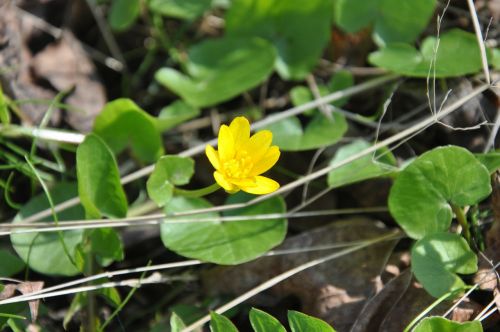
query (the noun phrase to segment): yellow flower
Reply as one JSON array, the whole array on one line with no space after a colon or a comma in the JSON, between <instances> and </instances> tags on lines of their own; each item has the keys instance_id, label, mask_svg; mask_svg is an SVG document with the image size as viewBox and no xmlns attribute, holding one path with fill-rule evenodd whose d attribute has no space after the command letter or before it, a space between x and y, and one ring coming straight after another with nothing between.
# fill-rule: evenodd
<instances>
[{"instance_id":1,"label":"yellow flower","mask_svg":"<svg viewBox=\"0 0 500 332\"><path fill-rule=\"evenodd\" d=\"M279 184L276 181L259 175L269 170L276 163L280 156L280 152L278 146L271 146L272 138L272 133L268 130L262 130L250 137L250 125L248 120L244 117L238 117L233 120L229 126L223 124L219 130L218 143L218 152L211 146L207 145L205 151L209 160L216 170L214 173L214 177L217 183L229 193L234 193L240 190L253 194L267 194L273 192L279 188Z\"/></svg>"}]
</instances>

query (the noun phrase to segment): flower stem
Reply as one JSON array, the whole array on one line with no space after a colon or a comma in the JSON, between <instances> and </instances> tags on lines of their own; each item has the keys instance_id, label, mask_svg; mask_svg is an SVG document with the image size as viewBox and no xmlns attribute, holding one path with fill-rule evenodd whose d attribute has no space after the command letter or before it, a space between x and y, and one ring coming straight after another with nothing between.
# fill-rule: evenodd
<instances>
[{"instance_id":1,"label":"flower stem","mask_svg":"<svg viewBox=\"0 0 500 332\"><path fill-rule=\"evenodd\" d=\"M211 185L200 189L192 190L188 190L184 189L174 188L174 194L186 197L194 198L198 197L202 197L212 193L221 188L220 187L217 183L215 183Z\"/></svg>"},{"instance_id":2,"label":"flower stem","mask_svg":"<svg viewBox=\"0 0 500 332\"><path fill-rule=\"evenodd\" d=\"M464 236L469 244L470 244L471 237L468 223L465 215L463 209L455 205L451 204L452 209L455 214L457 220L462 227Z\"/></svg>"}]
</instances>

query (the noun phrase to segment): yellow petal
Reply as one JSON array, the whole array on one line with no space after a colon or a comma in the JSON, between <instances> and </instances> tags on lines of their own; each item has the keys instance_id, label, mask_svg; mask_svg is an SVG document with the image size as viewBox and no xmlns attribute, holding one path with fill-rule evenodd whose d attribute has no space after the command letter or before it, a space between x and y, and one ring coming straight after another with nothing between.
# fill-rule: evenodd
<instances>
[{"instance_id":1,"label":"yellow petal","mask_svg":"<svg viewBox=\"0 0 500 332\"><path fill-rule=\"evenodd\" d=\"M255 178L256 182L256 186L246 187L240 187L240 189L248 193L260 195L267 194L276 191L280 186L277 182L269 178L261 176L256 176Z\"/></svg>"},{"instance_id":2,"label":"yellow petal","mask_svg":"<svg viewBox=\"0 0 500 332\"><path fill-rule=\"evenodd\" d=\"M250 137L250 124L248 120L244 117L240 116L241 117L236 117L231 123L229 127L233 136L234 141L235 143L236 149L243 144L247 143Z\"/></svg>"},{"instance_id":3,"label":"yellow petal","mask_svg":"<svg viewBox=\"0 0 500 332\"><path fill-rule=\"evenodd\" d=\"M225 178L223 174L217 171L216 170L213 174L216 181L223 189L229 192L233 192L238 191L238 187L237 187L231 183Z\"/></svg>"},{"instance_id":4,"label":"yellow petal","mask_svg":"<svg viewBox=\"0 0 500 332\"><path fill-rule=\"evenodd\" d=\"M235 152L236 151L233 136L228 126L222 125L220 128L218 138L218 152L220 160L223 163L234 158Z\"/></svg>"},{"instance_id":5,"label":"yellow petal","mask_svg":"<svg viewBox=\"0 0 500 332\"><path fill-rule=\"evenodd\" d=\"M257 184L254 176L250 178L240 179L231 179L231 183L239 187L255 187Z\"/></svg>"},{"instance_id":6,"label":"yellow petal","mask_svg":"<svg viewBox=\"0 0 500 332\"><path fill-rule=\"evenodd\" d=\"M253 135L249 140L247 144L243 147L250 155L253 161L254 162L258 162L265 154L268 150L271 144L272 140L272 132L268 130L262 130Z\"/></svg>"},{"instance_id":7,"label":"yellow petal","mask_svg":"<svg viewBox=\"0 0 500 332\"><path fill-rule=\"evenodd\" d=\"M260 160L255 164L250 172L250 176L255 176L263 173L270 169L278 160L280 156L280 152L278 147L276 146L271 146Z\"/></svg>"},{"instance_id":8,"label":"yellow petal","mask_svg":"<svg viewBox=\"0 0 500 332\"><path fill-rule=\"evenodd\" d=\"M218 153L212 146L208 145L207 144L205 151L206 155L210 162L216 170L219 170L220 168L220 162L219 158Z\"/></svg>"}]
</instances>

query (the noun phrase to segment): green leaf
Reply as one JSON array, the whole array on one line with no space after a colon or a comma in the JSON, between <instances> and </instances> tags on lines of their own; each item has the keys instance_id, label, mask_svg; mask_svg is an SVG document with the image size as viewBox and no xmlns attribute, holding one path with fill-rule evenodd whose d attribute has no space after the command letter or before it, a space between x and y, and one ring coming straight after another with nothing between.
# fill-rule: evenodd
<instances>
[{"instance_id":1,"label":"green leaf","mask_svg":"<svg viewBox=\"0 0 500 332\"><path fill-rule=\"evenodd\" d=\"M296 311L288 310L288 319L290 327L292 332L312 332L310 331L319 332L335 332L335 330L328 324L322 320Z\"/></svg>"},{"instance_id":2,"label":"green leaf","mask_svg":"<svg viewBox=\"0 0 500 332\"><path fill-rule=\"evenodd\" d=\"M330 172L327 179L329 187L338 187L376 177L387 175L397 170L396 166L396 161L391 152L387 149L381 149L374 155L369 155L358 159L335 169ZM338 149L333 159L331 160L330 165L336 164L368 148L372 145L365 140L359 139Z\"/></svg>"},{"instance_id":3,"label":"green leaf","mask_svg":"<svg viewBox=\"0 0 500 332\"><path fill-rule=\"evenodd\" d=\"M474 34L457 29L453 29L442 34L436 56L435 68L430 69L431 62L434 57L434 49L436 45L436 37L428 37L422 42L422 46L420 52L408 44L389 44L388 46L370 54L369 59L370 63L396 73L413 77L421 77L434 76L438 78L445 77L455 77L475 73L482 69L482 63L479 48Z\"/></svg>"},{"instance_id":4,"label":"green leaf","mask_svg":"<svg viewBox=\"0 0 500 332\"><path fill-rule=\"evenodd\" d=\"M185 101L194 106L201 107L211 106L230 99L256 86L262 82L271 74L275 58L274 48L265 40L258 38L224 38L215 40L207 40L191 48L189 52L189 60L186 65L189 77L171 68L163 68L156 72L155 78L160 83L182 97Z\"/></svg>"},{"instance_id":5,"label":"green leaf","mask_svg":"<svg viewBox=\"0 0 500 332\"><path fill-rule=\"evenodd\" d=\"M370 25L374 25L375 38L383 44L395 42L402 42L413 43L419 34L424 30L433 14L436 4L436 0L406 0L402 2L398 0L372 0L368 1L336 0L335 3L334 15L335 23L348 32L352 33Z\"/></svg>"},{"instance_id":6,"label":"green leaf","mask_svg":"<svg viewBox=\"0 0 500 332\"><path fill-rule=\"evenodd\" d=\"M107 266L114 261L122 261L124 257L123 246L121 239L119 235L115 229L109 228L100 228L92 231L90 235L91 245L91 251L95 256L98 263L102 266Z\"/></svg>"},{"instance_id":7,"label":"green leaf","mask_svg":"<svg viewBox=\"0 0 500 332\"><path fill-rule=\"evenodd\" d=\"M182 332L180 331L186 327L186 326L180 317L174 312L172 312L170 319L170 327L172 332Z\"/></svg>"},{"instance_id":8,"label":"green leaf","mask_svg":"<svg viewBox=\"0 0 500 332\"><path fill-rule=\"evenodd\" d=\"M290 117L273 124L265 128L273 131L273 144L278 145L282 151L297 151L315 149L324 146L331 145L339 141L347 130L347 123L344 117L337 112L332 112L332 119L327 118L323 114L318 112L309 122L303 130L300 120L296 117Z\"/></svg>"},{"instance_id":9,"label":"green leaf","mask_svg":"<svg viewBox=\"0 0 500 332\"><path fill-rule=\"evenodd\" d=\"M400 172L391 189L389 197L389 208L392 215L409 236L418 240L426 235L445 231L449 228L452 218L451 204L461 207L475 204L490 194L491 190L489 171L466 149L454 146L448 146L434 149L423 154Z\"/></svg>"},{"instance_id":10,"label":"green leaf","mask_svg":"<svg viewBox=\"0 0 500 332\"><path fill-rule=\"evenodd\" d=\"M48 275L56 275L71 276L79 274L80 272L66 255L63 249L58 233L54 232L41 233L11 234L11 239L12 245L16 252L23 261L27 263L30 268L40 273ZM14 223L22 223L24 219L50 207L46 195L43 193L32 198L28 203L23 206L14 220ZM49 191L54 204L60 203L77 196L77 188L76 184L60 182ZM65 244L69 251L70 255L74 256L77 245L83 240L83 230L72 230L61 233ZM59 221L78 220L82 220L86 216L81 204L57 213ZM52 215L40 221L48 221L53 220ZM64 221L59 223L64 225Z\"/></svg>"},{"instance_id":11,"label":"green leaf","mask_svg":"<svg viewBox=\"0 0 500 332\"><path fill-rule=\"evenodd\" d=\"M477 271L477 257L469 247L465 239L456 234L448 233L436 233L428 235L416 242L411 252L412 262L412 269L418 281L421 283L428 293L435 297L439 297L447 293L464 288L465 284L455 273L466 274L470 274Z\"/></svg>"},{"instance_id":12,"label":"green leaf","mask_svg":"<svg viewBox=\"0 0 500 332\"><path fill-rule=\"evenodd\" d=\"M285 203L281 197L274 197L259 204L229 212L225 215L248 216L248 220L227 222L214 221L189 223L176 223L172 221L165 221L161 226L161 238L166 247L183 256L220 264L239 264L256 258L282 242L286 234L287 220L282 218L270 220L252 220L252 215L285 212ZM212 205L202 198L174 197L165 208L166 214L189 211L202 208L208 208ZM218 218L218 213L210 212L182 218L189 218L195 220L199 218ZM228 201L229 205L243 195L232 195Z\"/></svg>"},{"instance_id":13,"label":"green leaf","mask_svg":"<svg viewBox=\"0 0 500 332\"><path fill-rule=\"evenodd\" d=\"M228 318L222 315L212 312L210 313L211 319L210 328L211 332L238 332L237 328L234 325Z\"/></svg>"},{"instance_id":14,"label":"green leaf","mask_svg":"<svg viewBox=\"0 0 500 332\"><path fill-rule=\"evenodd\" d=\"M162 109L159 114L157 120L157 127L160 132L163 132L180 124L190 119L197 117L200 113L199 109L181 100L177 100L168 106Z\"/></svg>"},{"instance_id":15,"label":"green leaf","mask_svg":"<svg viewBox=\"0 0 500 332\"><path fill-rule=\"evenodd\" d=\"M121 98L107 103L101 112L96 118L94 124L93 132L99 135L113 151L116 154L122 152L129 144L134 155L141 160L147 162L154 162L164 153L160 131L157 128L158 124L158 120L148 114L129 99Z\"/></svg>"},{"instance_id":16,"label":"green leaf","mask_svg":"<svg viewBox=\"0 0 500 332\"><path fill-rule=\"evenodd\" d=\"M140 11L140 0L113 0L111 5L109 18L108 18L111 28L116 31L123 31L129 28L136 20L139 15Z\"/></svg>"},{"instance_id":17,"label":"green leaf","mask_svg":"<svg viewBox=\"0 0 500 332\"><path fill-rule=\"evenodd\" d=\"M427 317L420 322L411 332L482 332L483 330L482 326L480 321L473 321L465 322L461 323L453 321L440 317Z\"/></svg>"},{"instance_id":18,"label":"green leaf","mask_svg":"<svg viewBox=\"0 0 500 332\"><path fill-rule=\"evenodd\" d=\"M79 146L76 153L77 164L78 191L81 202L85 209L87 218L94 219L99 219L102 215L114 218L121 218L126 216L127 212L127 202L125 194L120 182L120 178L116 161L111 151L102 139L93 134L89 134Z\"/></svg>"},{"instance_id":19,"label":"green leaf","mask_svg":"<svg viewBox=\"0 0 500 332\"><path fill-rule=\"evenodd\" d=\"M154 12L165 16L177 18L185 20L193 20L197 18L202 15L205 11L209 9L211 5L211 0L149 0L149 6L150 10Z\"/></svg>"},{"instance_id":20,"label":"green leaf","mask_svg":"<svg viewBox=\"0 0 500 332\"><path fill-rule=\"evenodd\" d=\"M286 332L286 330L276 318L265 312L255 308L252 308L249 315L250 320L252 327L255 332Z\"/></svg>"},{"instance_id":21,"label":"green leaf","mask_svg":"<svg viewBox=\"0 0 500 332\"><path fill-rule=\"evenodd\" d=\"M0 85L0 122L4 125L6 125L10 124L10 114L9 112L7 103L4 96L1 84Z\"/></svg>"},{"instance_id":22,"label":"green leaf","mask_svg":"<svg viewBox=\"0 0 500 332\"><path fill-rule=\"evenodd\" d=\"M0 249L0 277L9 277L18 273L22 271L25 266L24 262L17 256L8 251L4 249ZM0 291L1 293L1 288Z\"/></svg>"},{"instance_id":23,"label":"green leaf","mask_svg":"<svg viewBox=\"0 0 500 332\"><path fill-rule=\"evenodd\" d=\"M296 80L305 78L317 63L317 62L330 38L332 1L314 0L303 1L299 0L234 0L226 16L226 30L228 35L239 38L243 36L258 36L269 40L276 48L278 52L278 58L276 62L276 69L282 78Z\"/></svg>"},{"instance_id":24,"label":"green leaf","mask_svg":"<svg viewBox=\"0 0 500 332\"><path fill-rule=\"evenodd\" d=\"M159 207L163 206L169 202L173 195L173 190L175 185L184 185L188 183L194 173L194 161L190 158L174 156L164 156L156 163L152 173L147 182L147 190L150 197Z\"/></svg>"},{"instance_id":25,"label":"green leaf","mask_svg":"<svg viewBox=\"0 0 500 332\"><path fill-rule=\"evenodd\" d=\"M493 151L488 153L482 154L475 154L475 156L488 170L490 174L491 174L500 169L500 151Z\"/></svg>"}]
</instances>

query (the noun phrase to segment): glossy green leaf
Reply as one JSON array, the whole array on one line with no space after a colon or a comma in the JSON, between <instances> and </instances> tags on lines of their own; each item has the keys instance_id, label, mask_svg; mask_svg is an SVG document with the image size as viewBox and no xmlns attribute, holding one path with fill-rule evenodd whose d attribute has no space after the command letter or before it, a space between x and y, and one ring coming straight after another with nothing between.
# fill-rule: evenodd
<instances>
[{"instance_id":1,"label":"glossy green leaf","mask_svg":"<svg viewBox=\"0 0 500 332\"><path fill-rule=\"evenodd\" d=\"M411 332L484 332L480 321L471 321L462 323L453 321L440 317L427 317L420 322Z\"/></svg>"},{"instance_id":2,"label":"glossy green leaf","mask_svg":"<svg viewBox=\"0 0 500 332\"><path fill-rule=\"evenodd\" d=\"M65 253L58 234L54 232L40 233L12 234L11 239L12 245L16 252L22 260L28 264L30 268L40 273L48 275L57 275L72 276L80 273ZM32 198L28 203L23 206L14 220L14 223L21 223L26 218L34 214L50 207L46 195L43 193ZM73 184L61 182L51 189L50 192L54 204L58 204L78 195L76 184ZM62 231L62 237L70 255L74 256L77 245L83 240L83 230ZM85 218L85 213L82 206L78 205L57 213L58 218L63 225L62 221L77 220L81 220ZM49 221L53 220L52 215L41 221Z\"/></svg>"},{"instance_id":3,"label":"glossy green leaf","mask_svg":"<svg viewBox=\"0 0 500 332\"><path fill-rule=\"evenodd\" d=\"M163 68L156 72L155 77L157 81L183 98L189 104L199 107L211 106L230 99L256 86L262 82L271 74L275 58L275 49L266 41L259 38L224 38L204 41L190 49L187 67L189 77L171 68Z\"/></svg>"},{"instance_id":4,"label":"glossy green leaf","mask_svg":"<svg viewBox=\"0 0 500 332\"><path fill-rule=\"evenodd\" d=\"M450 204L460 207L476 204L491 193L490 179L488 170L466 149L454 146L446 146L437 148L423 154L400 172L391 189L389 197L389 208L392 215L409 236L418 240L426 235L445 231L449 228L452 218L452 210Z\"/></svg>"},{"instance_id":5,"label":"glossy green leaf","mask_svg":"<svg viewBox=\"0 0 500 332\"><path fill-rule=\"evenodd\" d=\"M200 110L197 108L181 100L177 100L168 106L162 109L159 114L157 120L157 126L159 131L162 132L181 124L186 121L196 117L200 114Z\"/></svg>"},{"instance_id":6,"label":"glossy green leaf","mask_svg":"<svg viewBox=\"0 0 500 332\"><path fill-rule=\"evenodd\" d=\"M112 29L116 31L123 31L129 28L136 20L139 15L140 11L140 0L113 0L111 5L109 17L108 16L109 23Z\"/></svg>"},{"instance_id":7,"label":"glossy green leaf","mask_svg":"<svg viewBox=\"0 0 500 332\"><path fill-rule=\"evenodd\" d=\"M352 0L336 0L335 3L334 15L335 23L348 32L356 32L365 27L372 25L376 39L383 43L402 42L412 43L419 35L424 30L433 14L436 4L436 0L372 0L368 1Z\"/></svg>"},{"instance_id":8,"label":"glossy green leaf","mask_svg":"<svg viewBox=\"0 0 500 332\"><path fill-rule=\"evenodd\" d=\"M121 218L126 216L128 207L125 193L121 184L117 164L112 152L100 137L90 133L79 146L76 153L77 165L78 191L81 202L85 209L87 218L98 219L102 216L117 218Z\"/></svg>"},{"instance_id":9,"label":"glossy green leaf","mask_svg":"<svg viewBox=\"0 0 500 332\"><path fill-rule=\"evenodd\" d=\"M122 261L124 257L123 245L120 237L116 230L112 228L100 228L92 231L90 235L91 245L91 252L94 254L97 261L102 266L107 266L115 261Z\"/></svg>"},{"instance_id":10,"label":"glossy green leaf","mask_svg":"<svg viewBox=\"0 0 500 332\"><path fill-rule=\"evenodd\" d=\"M25 265L23 261L19 257L4 249L0 249L0 277L9 277L16 274L20 272L24 269ZM0 291L1 293L1 288Z\"/></svg>"},{"instance_id":11,"label":"glossy green leaf","mask_svg":"<svg viewBox=\"0 0 500 332\"><path fill-rule=\"evenodd\" d=\"M347 130L347 123L344 117L337 112L332 112L332 119L327 118L322 114L318 112L309 122L304 129L298 117L290 117L265 127L273 132L273 144L278 145L282 151L297 151L314 149L333 144L339 141Z\"/></svg>"},{"instance_id":12,"label":"glossy green leaf","mask_svg":"<svg viewBox=\"0 0 500 332\"><path fill-rule=\"evenodd\" d=\"M227 222L214 221L190 223L176 223L172 221L166 221L161 226L161 238L166 247L183 256L220 264L239 264L256 258L282 242L286 234L287 226L287 220L282 218L270 220L252 220L252 214L285 213L285 203L281 197L274 197L261 203L233 211L225 215L248 216L248 220ZM165 208L166 213L182 212L211 207L210 203L201 198L174 197ZM194 220L201 218L218 218L218 213L212 212L187 217ZM231 203L239 195L233 195L227 203Z\"/></svg>"},{"instance_id":13,"label":"glossy green leaf","mask_svg":"<svg viewBox=\"0 0 500 332\"><path fill-rule=\"evenodd\" d=\"M477 271L477 257L474 252L470 249L465 239L456 234L450 233L435 233L428 235L416 242L411 252L412 262L412 269L417 279L430 294L435 297L439 297L449 292L461 289L465 286L464 282L454 273L466 274L470 274Z\"/></svg>"},{"instance_id":14,"label":"glossy green leaf","mask_svg":"<svg viewBox=\"0 0 500 332\"><path fill-rule=\"evenodd\" d=\"M212 332L238 332L237 328L234 325L228 318L222 315L218 314L214 312L211 312L210 317L211 315L210 330Z\"/></svg>"},{"instance_id":15,"label":"glossy green leaf","mask_svg":"<svg viewBox=\"0 0 500 332\"><path fill-rule=\"evenodd\" d=\"M0 122L4 125L6 125L10 124L10 114L9 112L7 103L4 96L1 84L0 85Z\"/></svg>"},{"instance_id":16,"label":"glossy green leaf","mask_svg":"<svg viewBox=\"0 0 500 332\"><path fill-rule=\"evenodd\" d=\"M194 173L194 161L190 158L174 156L164 156L158 160L152 173L147 182L147 189L149 197L160 207L168 203L172 197L174 186L179 185L184 185L188 183Z\"/></svg>"},{"instance_id":17,"label":"glossy green leaf","mask_svg":"<svg viewBox=\"0 0 500 332\"><path fill-rule=\"evenodd\" d=\"M149 0L149 6L150 10L154 12L165 16L177 18L187 20L193 20L197 18L202 15L205 11L209 9L211 5L211 0Z\"/></svg>"},{"instance_id":18,"label":"glossy green leaf","mask_svg":"<svg viewBox=\"0 0 500 332\"><path fill-rule=\"evenodd\" d=\"M310 0L306 1L296 0L234 0L226 16L226 30L228 35L236 37L247 36L258 36L268 40L278 49L278 57L276 63L276 68L281 77L285 79L302 79L306 77L317 63L330 37L332 2L321 0Z\"/></svg>"},{"instance_id":19,"label":"glossy green leaf","mask_svg":"<svg viewBox=\"0 0 500 332\"><path fill-rule=\"evenodd\" d=\"M125 98L121 98L107 103L101 112L96 118L94 124L93 132L97 134L102 138L115 154L122 152L129 145L134 155L141 160L147 162L154 162L164 153L162 143L161 135L157 128L158 124L156 119L137 106L133 101Z\"/></svg>"},{"instance_id":20,"label":"glossy green leaf","mask_svg":"<svg viewBox=\"0 0 500 332\"><path fill-rule=\"evenodd\" d=\"M427 77L428 75L438 77L456 77L476 73L482 69L482 65L479 48L474 34L457 29L453 29L441 35L438 50L434 55L436 43L436 37L428 37L422 42L422 46L420 51L407 44L389 44L388 46L370 54L369 60L372 64L396 73L413 77ZM434 57L436 58L435 67L430 69L431 62Z\"/></svg>"},{"instance_id":21,"label":"glossy green leaf","mask_svg":"<svg viewBox=\"0 0 500 332\"><path fill-rule=\"evenodd\" d=\"M500 151L493 151L488 153L482 154L475 154L475 156L488 170L490 174L491 174L500 169Z\"/></svg>"},{"instance_id":22,"label":"glossy green leaf","mask_svg":"<svg viewBox=\"0 0 500 332\"><path fill-rule=\"evenodd\" d=\"M302 313L297 311L290 310L288 313L288 319L290 327L292 332L312 332L310 331L319 332L335 332L335 330L328 324L322 320Z\"/></svg>"},{"instance_id":23,"label":"glossy green leaf","mask_svg":"<svg viewBox=\"0 0 500 332\"><path fill-rule=\"evenodd\" d=\"M330 187L339 187L344 185L361 181L368 179L387 175L397 170L396 166L396 161L391 152L386 149L380 149L375 155L371 154L353 161L345 165L332 170L328 175L327 182ZM370 147L372 145L366 141L359 139L338 149L334 157L331 161L330 165L336 164Z\"/></svg>"},{"instance_id":24,"label":"glossy green leaf","mask_svg":"<svg viewBox=\"0 0 500 332\"><path fill-rule=\"evenodd\" d=\"M254 332L286 332L286 330L276 318L265 312L255 308L252 308L249 314L250 321Z\"/></svg>"}]
</instances>

